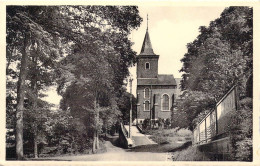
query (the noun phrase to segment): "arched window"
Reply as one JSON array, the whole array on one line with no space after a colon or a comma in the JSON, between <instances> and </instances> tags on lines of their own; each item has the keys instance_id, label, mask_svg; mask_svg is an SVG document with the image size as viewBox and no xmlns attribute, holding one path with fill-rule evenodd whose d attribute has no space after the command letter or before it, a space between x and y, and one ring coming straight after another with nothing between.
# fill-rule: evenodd
<instances>
[{"instance_id":1,"label":"arched window","mask_svg":"<svg viewBox=\"0 0 260 166\"><path fill-rule=\"evenodd\" d=\"M150 64L151 63L147 62L145 64L145 69L150 69Z\"/></svg>"},{"instance_id":2,"label":"arched window","mask_svg":"<svg viewBox=\"0 0 260 166\"><path fill-rule=\"evenodd\" d=\"M149 98L149 88L145 88L144 91L144 96L145 98Z\"/></svg>"},{"instance_id":3,"label":"arched window","mask_svg":"<svg viewBox=\"0 0 260 166\"><path fill-rule=\"evenodd\" d=\"M166 94L164 94L162 98L162 110L169 110L169 96Z\"/></svg>"},{"instance_id":4,"label":"arched window","mask_svg":"<svg viewBox=\"0 0 260 166\"><path fill-rule=\"evenodd\" d=\"M145 111L149 111L150 110L149 101L145 101L144 105L144 109Z\"/></svg>"}]
</instances>

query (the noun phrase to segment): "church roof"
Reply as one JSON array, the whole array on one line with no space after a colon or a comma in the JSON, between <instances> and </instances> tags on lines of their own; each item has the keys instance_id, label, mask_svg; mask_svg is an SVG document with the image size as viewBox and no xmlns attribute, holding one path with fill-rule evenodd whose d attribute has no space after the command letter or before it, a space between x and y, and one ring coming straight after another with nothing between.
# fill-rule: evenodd
<instances>
[{"instance_id":1,"label":"church roof","mask_svg":"<svg viewBox=\"0 0 260 166\"><path fill-rule=\"evenodd\" d=\"M156 55L153 51L152 45L150 39L148 29L147 29L144 39L140 54L141 55Z\"/></svg>"},{"instance_id":2,"label":"church roof","mask_svg":"<svg viewBox=\"0 0 260 166\"><path fill-rule=\"evenodd\" d=\"M177 84L176 85L176 81L173 76L174 75L158 75L158 77L156 78L150 78L150 79L148 78L144 79L140 78L142 79L137 79L137 85L171 85L176 86Z\"/></svg>"}]
</instances>

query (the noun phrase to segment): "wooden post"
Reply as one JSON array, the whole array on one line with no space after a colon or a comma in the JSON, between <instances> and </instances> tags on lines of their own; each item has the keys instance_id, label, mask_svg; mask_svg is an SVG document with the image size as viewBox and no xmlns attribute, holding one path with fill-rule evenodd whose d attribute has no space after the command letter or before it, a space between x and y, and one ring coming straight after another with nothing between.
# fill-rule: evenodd
<instances>
[{"instance_id":1,"label":"wooden post","mask_svg":"<svg viewBox=\"0 0 260 166\"><path fill-rule=\"evenodd\" d=\"M129 134L128 135L130 139L131 137L131 133L132 119L132 83L133 79L131 77L129 81L130 83L130 114L129 118L130 116L129 121Z\"/></svg>"}]
</instances>

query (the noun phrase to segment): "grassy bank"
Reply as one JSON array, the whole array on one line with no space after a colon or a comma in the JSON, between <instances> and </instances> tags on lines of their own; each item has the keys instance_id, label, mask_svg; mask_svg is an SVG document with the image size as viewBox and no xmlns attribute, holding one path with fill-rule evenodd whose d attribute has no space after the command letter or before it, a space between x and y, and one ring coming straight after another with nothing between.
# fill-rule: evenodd
<instances>
[{"instance_id":1,"label":"grassy bank","mask_svg":"<svg viewBox=\"0 0 260 166\"><path fill-rule=\"evenodd\" d=\"M145 129L144 134L149 135L149 139L150 138L154 141L159 144L182 144L188 141L191 141L192 132L190 130L186 129L183 129L176 128L172 129L164 129L158 130L160 129L154 130L146 130Z\"/></svg>"},{"instance_id":2,"label":"grassy bank","mask_svg":"<svg viewBox=\"0 0 260 166\"><path fill-rule=\"evenodd\" d=\"M172 129L154 129L144 130L143 132L151 139L158 144L149 145L145 145L136 147L132 149L131 150L131 151L140 152L171 152L182 149L188 145L184 143L192 144L191 143L191 137L192 133L190 130L186 129L183 129L176 128Z\"/></svg>"},{"instance_id":3,"label":"grassy bank","mask_svg":"<svg viewBox=\"0 0 260 166\"><path fill-rule=\"evenodd\" d=\"M200 152L198 148L190 145L184 149L180 150L181 151L176 151L172 153L172 160L175 161L210 161L210 158L205 155L205 153Z\"/></svg>"}]
</instances>

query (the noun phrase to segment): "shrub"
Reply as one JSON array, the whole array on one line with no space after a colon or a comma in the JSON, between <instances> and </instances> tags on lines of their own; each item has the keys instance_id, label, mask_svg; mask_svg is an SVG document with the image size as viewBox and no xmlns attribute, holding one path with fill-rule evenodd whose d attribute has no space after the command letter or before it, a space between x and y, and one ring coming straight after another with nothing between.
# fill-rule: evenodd
<instances>
[{"instance_id":1,"label":"shrub","mask_svg":"<svg viewBox=\"0 0 260 166\"><path fill-rule=\"evenodd\" d=\"M230 130L229 128L231 142L232 150L231 160L246 161L252 161L252 110L252 99L250 98L246 98L240 101L241 106L239 110L235 111L232 112Z\"/></svg>"},{"instance_id":2,"label":"shrub","mask_svg":"<svg viewBox=\"0 0 260 166\"><path fill-rule=\"evenodd\" d=\"M179 136L186 137L190 137L192 135L192 131L188 130L190 129L184 129L186 128L182 129L184 128L180 129L177 131L177 135Z\"/></svg>"},{"instance_id":3,"label":"shrub","mask_svg":"<svg viewBox=\"0 0 260 166\"><path fill-rule=\"evenodd\" d=\"M176 127L185 128L189 127L189 124L188 117L185 111L179 110L174 110L172 111L171 120L172 118L171 125L172 127Z\"/></svg>"},{"instance_id":4,"label":"shrub","mask_svg":"<svg viewBox=\"0 0 260 166\"><path fill-rule=\"evenodd\" d=\"M149 119L145 119L143 122L142 127L144 129L148 129L150 125L150 120Z\"/></svg>"},{"instance_id":5,"label":"shrub","mask_svg":"<svg viewBox=\"0 0 260 166\"><path fill-rule=\"evenodd\" d=\"M171 122L169 118L167 118L164 124L167 129L171 126Z\"/></svg>"}]
</instances>

